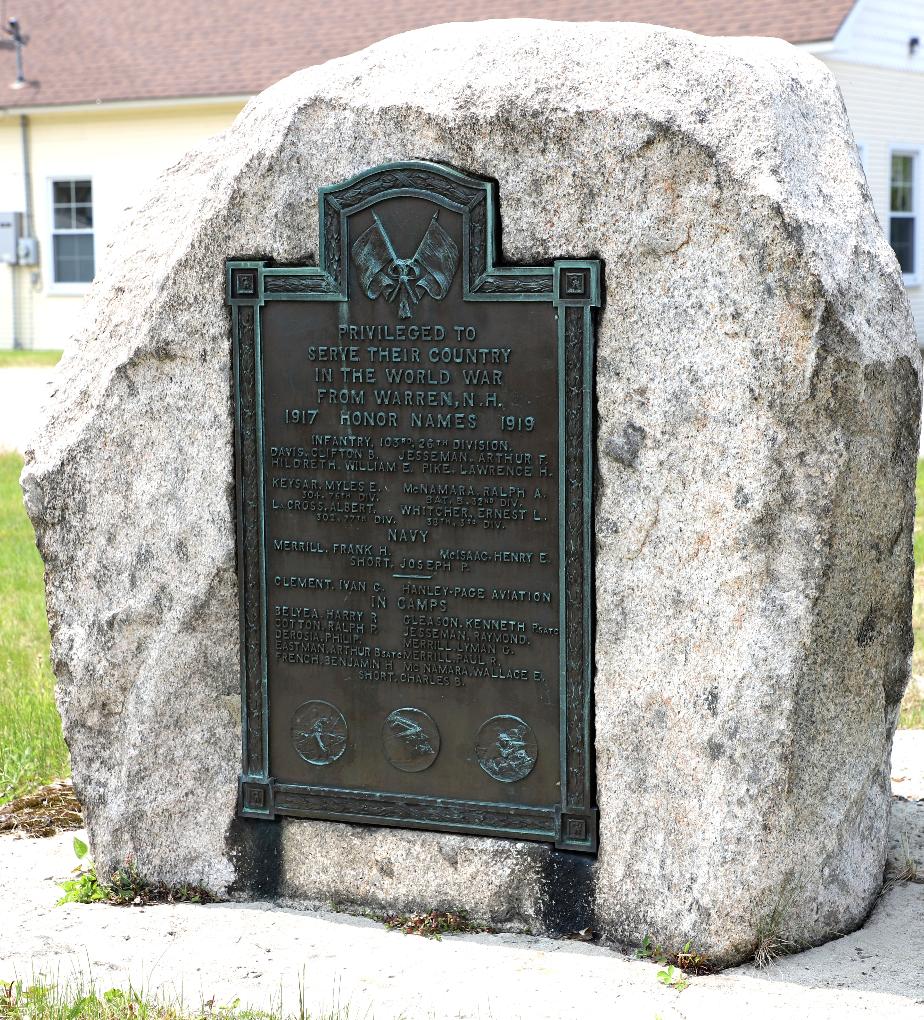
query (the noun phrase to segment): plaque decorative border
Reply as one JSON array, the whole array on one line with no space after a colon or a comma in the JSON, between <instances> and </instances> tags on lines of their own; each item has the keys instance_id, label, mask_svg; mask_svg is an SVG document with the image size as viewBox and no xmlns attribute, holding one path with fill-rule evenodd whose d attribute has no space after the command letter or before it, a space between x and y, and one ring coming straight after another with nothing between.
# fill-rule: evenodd
<instances>
[{"instance_id":1,"label":"plaque decorative border","mask_svg":"<svg viewBox=\"0 0 924 1020\"><path fill-rule=\"evenodd\" d=\"M563 259L545 267L500 265L496 183L434 162L410 161L382 165L319 191L319 266L276 266L265 260L229 259L226 264L226 295L232 319L237 510L237 556L240 605L240 659L242 706L242 767L237 812L244 818L269 819L284 815L553 842L557 848L594 853L598 846L592 762L593 492L593 310L601 305L602 264L596 259ZM463 216L461 266L464 301L543 301L556 307L558 336L559 492L560 610L560 742L561 802L547 807L496 803L275 782L269 771L269 720L265 605L263 469L260 309L268 301L348 301L347 217L383 199L400 196L420 197Z\"/></svg>"}]
</instances>

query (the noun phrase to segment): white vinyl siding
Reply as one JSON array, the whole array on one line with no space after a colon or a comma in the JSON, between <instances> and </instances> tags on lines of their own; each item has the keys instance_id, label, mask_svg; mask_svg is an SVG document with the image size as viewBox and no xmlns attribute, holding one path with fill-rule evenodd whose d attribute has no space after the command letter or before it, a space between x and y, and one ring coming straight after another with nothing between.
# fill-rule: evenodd
<instances>
[{"instance_id":1,"label":"white vinyl siding","mask_svg":"<svg viewBox=\"0 0 924 1020\"><path fill-rule=\"evenodd\" d=\"M924 164L924 62L920 73L842 63L823 56L823 61L832 71L841 89L855 137L862 141L862 159L874 205L886 238L890 236L892 185L892 154L916 154L916 203L915 240L916 276L905 276L920 343L924 346L924 288L920 285L924 276L924 238L921 214L924 210L924 191L922 187Z\"/></svg>"},{"instance_id":2,"label":"white vinyl siding","mask_svg":"<svg viewBox=\"0 0 924 1020\"><path fill-rule=\"evenodd\" d=\"M902 70L924 72L924 4L919 0L857 0L855 7L842 26L835 40L831 58L838 61ZM915 48L909 47L911 38L918 38L921 43Z\"/></svg>"}]
</instances>

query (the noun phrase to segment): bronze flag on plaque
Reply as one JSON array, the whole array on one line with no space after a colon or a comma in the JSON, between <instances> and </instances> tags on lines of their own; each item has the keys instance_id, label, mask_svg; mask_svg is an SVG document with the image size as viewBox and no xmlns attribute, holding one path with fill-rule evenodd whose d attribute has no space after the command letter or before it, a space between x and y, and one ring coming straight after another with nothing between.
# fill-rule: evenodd
<instances>
[{"instance_id":1,"label":"bronze flag on plaque","mask_svg":"<svg viewBox=\"0 0 924 1020\"><path fill-rule=\"evenodd\" d=\"M341 184L320 189L320 266L294 267L238 258L227 263L227 286L233 321L243 729L243 759L239 812L250 819L287 815L549 841L564 849L594 852L597 840L592 767L592 317L601 297L601 266L597 260L559 260L548 266L520 267L498 265L495 184L433 162L404 162L373 168Z\"/></svg>"}]
</instances>

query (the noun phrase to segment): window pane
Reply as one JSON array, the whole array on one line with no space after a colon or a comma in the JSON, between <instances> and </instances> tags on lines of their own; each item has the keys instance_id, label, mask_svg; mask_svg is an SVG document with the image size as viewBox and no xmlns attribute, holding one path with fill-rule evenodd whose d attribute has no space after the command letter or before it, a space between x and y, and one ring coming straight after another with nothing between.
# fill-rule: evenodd
<instances>
[{"instance_id":1,"label":"window pane","mask_svg":"<svg viewBox=\"0 0 924 1020\"><path fill-rule=\"evenodd\" d=\"M890 221L890 242L901 266L903 273L912 274L915 270L914 233L915 221L914 217L893 217Z\"/></svg>"},{"instance_id":2,"label":"window pane","mask_svg":"<svg viewBox=\"0 0 924 1020\"><path fill-rule=\"evenodd\" d=\"M891 211L896 212L912 212L914 207L913 198L914 157L909 155L893 155L891 166L891 186L890 193Z\"/></svg>"},{"instance_id":3,"label":"window pane","mask_svg":"<svg viewBox=\"0 0 924 1020\"><path fill-rule=\"evenodd\" d=\"M903 183L910 184L912 180L913 166L913 161L914 157L910 155L893 155L892 160L892 177L893 183Z\"/></svg>"},{"instance_id":4,"label":"window pane","mask_svg":"<svg viewBox=\"0 0 924 1020\"><path fill-rule=\"evenodd\" d=\"M81 234L53 234L53 270L55 282L64 283L79 283L91 281L94 275L93 234L92 183L86 179L73 180L59 180L53 182L53 222L55 231L86 231Z\"/></svg>"},{"instance_id":5,"label":"window pane","mask_svg":"<svg viewBox=\"0 0 924 1020\"><path fill-rule=\"evenodd\" d=\"M898 184L893 184L890 191L891 212L913 212L913 193L910 185Z\"/></svg>"},{"instance_id":6,"label":"window pane","mask_svg":"<svg viewBox=\"0 0 924 1020\"><path fill-rule=\"evenodd\" d=\"M90 282L94 275L93 240L92 235L72 234L74 235L55 235L53 239L54 251L54 278L57 283L77 283Z\"/></svg>"}]
</instances>

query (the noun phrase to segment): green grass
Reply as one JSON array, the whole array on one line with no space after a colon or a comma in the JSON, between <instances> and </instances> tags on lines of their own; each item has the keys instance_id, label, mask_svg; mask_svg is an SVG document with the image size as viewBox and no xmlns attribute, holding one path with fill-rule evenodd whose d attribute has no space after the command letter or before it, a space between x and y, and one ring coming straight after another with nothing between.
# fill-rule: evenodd
<instances>
[{"instance_id":1,"label":"green grass","mask_svg":"<svg viewBox=\"0 0 924 1020\"><path fill-rule=\"evenodd\" d=\"M62 350L35 350L13 349L0 349L0 368L21 367L32 367L53 366L57 364L62 354Z\"/></svg>"},{"instance_id":2,"label":"green grass","mask_svg":"<svg viewBox=\"0 0 924 1020\"><path fill-rule=\"evenodd\" d=\"M23 462L19 454L0 454L0 804L40 784L69 774L69 759L53 697L53 679L49 657L49 637L44 604L42 563L34 543L33 531L24 509L18 481Z\"/></svg>"},{"instance_id":3,"label":"green grass","mask_svg":"<svg viewBox=\"0 0 924 1020\"><path fill-rule=\"evenodd\" d=\"M267 1010L242 1009L238 1000L219 1005L214 999L203 1001L195 1007L185 1005L182 999L172 1002L129 986L125 988L98 989L92 980L75 979L63 985L39 975L27 980L0 980L0 1020L349 1020L350 1008L338 1008L318 1014L309 1012L304 1003L304 990L300 981L299 1004L295 1011L283 1011L281 1005Z\"/></svg>"}]
</instances>

